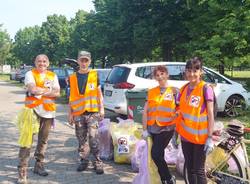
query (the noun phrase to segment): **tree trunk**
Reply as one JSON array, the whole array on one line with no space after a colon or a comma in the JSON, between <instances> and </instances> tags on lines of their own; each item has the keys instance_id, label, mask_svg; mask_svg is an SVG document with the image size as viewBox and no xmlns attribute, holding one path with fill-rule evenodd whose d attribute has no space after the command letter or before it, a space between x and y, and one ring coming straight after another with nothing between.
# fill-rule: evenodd
<instances>
[{"instance_id":1,"label":"tree trunk","mask_svg":"<svg viewBox=\"0 0 250 184\"><path fill-rule=\"evenodd\" d=\"M162 50L163 61L172 61L173 54L172 53L172 47L170 43L163 43Z\"/></svg>"},{"instance_id":2,"label":"tree trunk","mask_svg":"<svg viewBox=\"0 0 250 184\"><path fill-rule=\"evenodd\" d=\"M221 62L218 67L219 73L223 75L224 75L225 71L224 61L223 60L219 61Z\"/></svg>"}]
</instances>

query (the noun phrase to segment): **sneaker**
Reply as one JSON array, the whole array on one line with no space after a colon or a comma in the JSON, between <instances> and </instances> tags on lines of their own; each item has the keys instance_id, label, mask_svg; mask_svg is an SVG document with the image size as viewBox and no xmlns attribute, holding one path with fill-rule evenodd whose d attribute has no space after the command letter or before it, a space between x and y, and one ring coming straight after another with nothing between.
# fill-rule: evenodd
<instances>
[{"instance_id":1,"label":"sneaker","mask_svg":"<svg viewBox=\"0 0 250 184\"><path fill-rule=\"evenodd\" d=\"M44 167L44 163L42 162L38 162L37 160L35 164L34 171L32 171L36 174L37 174L41 176L48 176L48 172L46 171Z\"/></svg>"},{"instance_id":2,"label":"sneaker","mask_svg":"<svg viewBox=\"0 0 250 184\"><path fill-rule=\"evenodd\" d=\"M104 172L103 167L103 163L99 161L95 161L97 162L94 162L94 168L96 172L96 174L103 174Z\"/></svg>"},{"instance_id":3,"label":"sneaker","mask_svg":"<svg viewBox=\"0 0 250 184\"><path fill-rule=\"evenodd\" d=\"M172 176L170 180L162 180L162 184L176 184L176 180L175 176Z\"/></svg>"},{"instance_id":4,"label":"sneaker","mask_svg":"<svg viewBox=\"0 0 250 184\"><path fill-rule=\"evenodd\" d=\"M28 183L27 178L27 168L25 167L18 167L18 172L19 176L18 177L17 184L27 184Z\"/></svg>"},{"instance_id":5,"label":"sneaker","mask_svg":"<svg viewBox=\"0 0 250 184\"><path fill-rule=\"evenodd\" d=\"M81 172L87 169L88 165L88 161L80 161L82 162L78 165L77 170L79 172Z\"/></svg>"}]
</instances>

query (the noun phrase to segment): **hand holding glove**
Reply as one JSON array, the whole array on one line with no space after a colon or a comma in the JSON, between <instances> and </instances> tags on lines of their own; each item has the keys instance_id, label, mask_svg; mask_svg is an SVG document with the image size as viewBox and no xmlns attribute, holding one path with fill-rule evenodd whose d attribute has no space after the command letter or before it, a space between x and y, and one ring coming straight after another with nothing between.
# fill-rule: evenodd
<instances>
[{"instance_id":1,"label":"hand holding glove","mask_svg":"<svg viewBox=\"0 0 250 184\"><path fill-rule=\"evenodd\" d=\"M145 139L150 136L150 135L147 130L144 130L142 133L142 138Z\"/></svg>"},{"instance_id":2,"label":"hand holding glove","mask_svg":"<svg viewBox=\"0 0 250 184\"><path fill-rule=\"evenodd\" d=\"M207 156L210 152L212 152L213 148L214 148L214 144L211 137L208 137L205 144L204 149L204 150Z\"/></svg>"}]
</instances>

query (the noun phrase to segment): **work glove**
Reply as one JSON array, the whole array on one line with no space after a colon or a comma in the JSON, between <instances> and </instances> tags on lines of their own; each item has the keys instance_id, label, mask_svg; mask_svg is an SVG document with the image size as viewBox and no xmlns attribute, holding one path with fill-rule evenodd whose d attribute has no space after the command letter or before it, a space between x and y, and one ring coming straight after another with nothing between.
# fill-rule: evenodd
<instances>
[{"instance_id":1,"label":"work glove","mask_svg":"<svg viewBox=\"0 0 250 184\"><path fill-rule=\"evenodd\" d=\"M150 135L148 131L146 130L145 129L142 133L142 138L144 139L148 139L146 138L150 136Z\"/></svg>"},{"instance_id":2,"label":"work glove","mask_svg":"<svg viewBox=\"0 0 250 184\"><path fill-rule=\"evenodd\" d=\"M204 150L207 156L210 152L212 152L213 148L214 148L214 144L211 137L208 137L205 144L204 149Z\"/></svg>"}]
</instances>

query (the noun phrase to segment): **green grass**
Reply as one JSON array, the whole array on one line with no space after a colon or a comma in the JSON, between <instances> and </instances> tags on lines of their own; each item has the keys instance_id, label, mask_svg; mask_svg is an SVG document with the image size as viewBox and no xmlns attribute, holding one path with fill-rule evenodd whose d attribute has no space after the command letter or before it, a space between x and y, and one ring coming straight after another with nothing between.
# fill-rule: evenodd
<instances>
[{"instance_id":1,"label":"green grass","mask_svg":"<svg viewBox=\"0 0 250 184\"><path fill-rule=\"evenodd\" d=\"M245 124L246 127L250 127L250 109L244 111L242 111L240 116L233 118L238 120ZM220 115L215 119L221 121L225 123L229 122L229 121L233 119L231 117L227 117L221 116Z\"/></svg>"},{"instance_id":2,"label":"green grass","mask_svg":"<svg viewBox=\"0 0 250 184\"><path fill-rule=\"evenodd\" d=\"M0 81L10 81L10 75L8 74L0 74Z\"/></svg>"},{"instance_id":3,"label":"green grass","mask_svg":"<svg viewBox=\"0 0 250 184\"><path fill-rule=\"evenodd\" d=\"M67 100L65 91L66 90L62 89L60 91L60 97L56 99L56 103L64 104L68 104L68 100Z\"/></svg>"},{"instance_id":4,"label":"green grass","mask_svg":"<svg viewBox=\"0 0 250 184\"><path fill-rule=\"evenodd\" d=\"M232 77L232 72L230 71L225 71L225 74L230 77L235 78L250 78L250 71L233 71L233 75Z\"/></svg>"},{"instance_id":5,"label":"green grass","mask_svg":"<svg viewBox=\"0 0 250 184\"><path fill-rule=\"evenodd\" d=\"M25 84L18 82L20 81L10 80L10 78L9 74L0 74L0 81L3 81L8 82L19 87L23 87L24 85Z\"/></svg>"}]
</instances>

